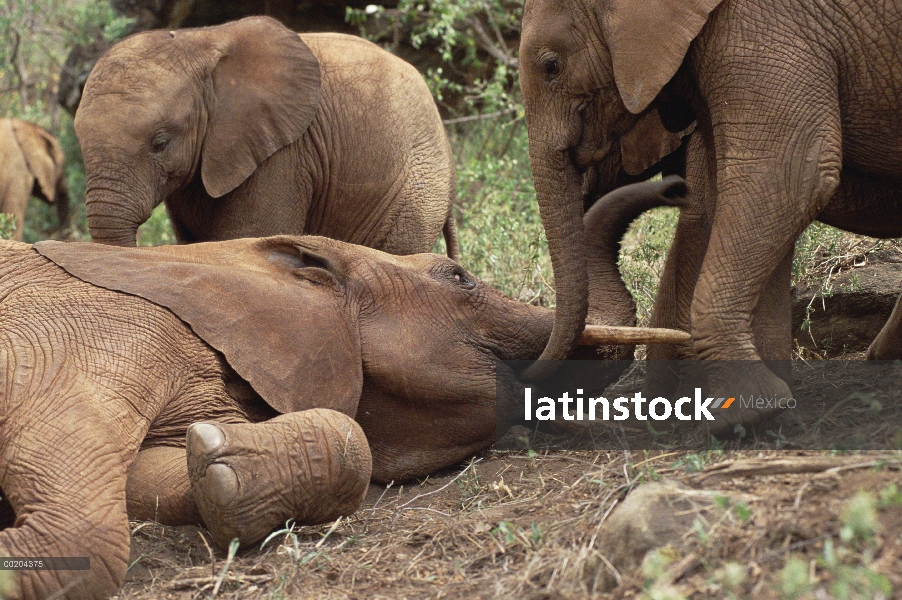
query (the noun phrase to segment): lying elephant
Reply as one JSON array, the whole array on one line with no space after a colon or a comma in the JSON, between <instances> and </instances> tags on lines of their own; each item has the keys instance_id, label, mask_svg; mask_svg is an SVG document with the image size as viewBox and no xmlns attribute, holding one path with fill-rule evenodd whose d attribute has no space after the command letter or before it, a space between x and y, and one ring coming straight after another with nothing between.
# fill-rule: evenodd
<instances>
[{"instance_id":1,"label":"lying elephant","mask_svg":"<svg viewBox=\"0 0 902 600\"><path fill-rule=\"evenodd\" d=\"M446 133L428 85L413 66L360 37L328 33L296 34L269 17L251 17L214 27L138 33L118 43L100 58L87 80L74 125L83 151L86 176L86 213L93 241L134 247L138 227L149 218L154 207L164 201L179 242L183 243L286 234L323 235L401 255L429 251L444 227L449 256L456 259L457 245L450 208L455 195L454 165Z\"/></svg>"},{"instance_id":2,"label":"lying elephant","mask_svg":"<svg viewBox=\"0 0 902 600\"><path fill-rule=\"evenodd\" d=\"M0 532L0 556L90 556L90 575L74 571L19 571L19 596L39 598L68 586L68 597L97 598L114 593L125 577L129 544L128 518L153 519L172 524L205 523L220 546L236 537L244 544L254 543L290 517L301 523L322 523L353 512L363 500L369 481L406 480L451 465L491 445L495 438L495 374L498 359L530 359L539 356L550 335L554 311L513 301L481 283L448 258L430 253L401 257L321 237L281 236L141 249L45 241L34 245L0 242L0 486L16 515L15 526ZM607 195L586 216L594 253L611 252L627 224L626 213L639 214L651 201L666 204L685 189L681 180L638 184ZM610 289L626 288L616 273Z\"/></svg>"}]
</instances>

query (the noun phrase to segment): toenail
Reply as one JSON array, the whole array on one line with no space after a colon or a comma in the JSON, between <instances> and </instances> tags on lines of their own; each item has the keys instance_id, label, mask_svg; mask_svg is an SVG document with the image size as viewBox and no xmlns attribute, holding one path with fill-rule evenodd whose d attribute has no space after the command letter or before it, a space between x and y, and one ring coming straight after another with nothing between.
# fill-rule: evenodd
<instances>
[{"instance_id":1,"label":"toenail","mask_svg":"<svg viewBox=\"0 0 902 600\"><path fill-rule=\"evenodd\" d=\"M221 506L229 505L239 493L239 484L237 476L232 468L224 464L214 463L207 468L204 477L203 485L205 494L209 500Z\"/></svg>"},{"instance_id":2,"label":"toenail","mask_svg":"<svg viewBox=\"0 0 902 600\"><path fill-rule=\"evenodd\" d=\"M224 435L220 428L215 425L207 423L200 423L189 426L188 433L192 445L198 451L209 454L219 449L224 443Z\"/></svg>"}]
</instances>

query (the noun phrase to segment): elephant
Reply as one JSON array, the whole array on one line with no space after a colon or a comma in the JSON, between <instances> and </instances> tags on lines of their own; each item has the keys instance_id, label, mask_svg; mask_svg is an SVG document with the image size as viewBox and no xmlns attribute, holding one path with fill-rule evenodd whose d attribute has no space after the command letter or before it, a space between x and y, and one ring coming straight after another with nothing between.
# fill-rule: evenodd
<instances>
[{"instance_id":1,"label":"elephant","mask_svg":"<svg viewBox=\"0 0 902 600\"><path fill-rule=\"evenodd\" d=\"M0 557L89 557L91 571L18 571L18 598L41 598L65 588L70 598L103 598L117 591L125 575L129 551L128 517L177 525L203 522L221 547L235 538L246 547L292 517L298 524L326 522L353 512L362 501L370 480L385 482L415 478L454 464L492 445L496 436L495 375L521 387L515 372L499 360L534 360L546 345L555 318L551 309L516 302L483 284L449 258L435 254L396 256L321 236L278 236L145 248L45 241L32 245L0 241L0 489L15 517L14 526L0 531ZM607 196L586 216L593 256L615 251L629 220L652 203L671 204L686 192L683 181L668 180L627 186ZM619 328L595 328L594 337L619 344ZM647 331L646 342L673 341L680 332ZM618 273L612 273L611 290L627 290Z\"/></svg>"},{"instance_id":2,"label":"elephant","mask_svg":"<svg viewBox=\"0 0 902 600\"><path fill-rule=\"evenodd\" d=\"M68 225L69 198L64 169L65 158L59 141L44 129L30 122L13 118L0 119L0 162L3 166L0 176L0 212L14 215L15 223L12 239L21 241L24 227L24 220L28 199L32 195L56 206L60 231Z\"/></svg>"},{"instance_id":3,"label":"elephant","mask_svg":"<svg viewBox=\"0 0 902 600\"><path fill-rule=\"evenodd\" d=\"M316 234L399 254L429 252L443 228L449 256L457 258L457 240L451 206L456 194L454 165L445 130L428 86L413 66L360 37L330 33L296 34L269 17L251 17L219 26L135 34L116 44L101 57L88 77L74 123L86 164L86 216L93 241L134 247L138 227L150 217L152 209L164 201L178 242L185 243L288 234Z\"/></svg>"},{"instance_id":4,"label":"elephant","mask_svg":"<svg viewBox=\"0 0 902 600\"><path fill-rule=\"evenodd\" d=\"M666 261L650 325L691 331L692 343L651 348L648 359L702 359L711 370L711 385L723 395L750 394L756 397L790 397L787 363L791 357L790 280L794 241L814 219L851 232L877 237L902 236L902 78L902 5L848 0L762 2L758 0L527 0L524 11L519 63L534 180L558 289L555 328L542 359L559 359L566 355L584 324L596 282L586 268L581 220L586 202L619 184L659 172L684 174L694 199L679 218L675 238ZM774 417L775 410L743 410L735 403L713 432L724 433ZM724 370L725 360L745 362L749 368L737 379ZM662 374L651 382L657 395L678 384ZM541 362L525 377L539 377L546 369Z\"/></svg>"},{"instance_id":5,"label":"elephant","mask_svg":"<svg viewBox=\"0 0 902 600\"><path fill-rule=\"evenodd\" d=\"M902 296L900 296L888 320L875 339L870 345L865 356L869 360L902 360Z\"/></svg>"}]
</instances>

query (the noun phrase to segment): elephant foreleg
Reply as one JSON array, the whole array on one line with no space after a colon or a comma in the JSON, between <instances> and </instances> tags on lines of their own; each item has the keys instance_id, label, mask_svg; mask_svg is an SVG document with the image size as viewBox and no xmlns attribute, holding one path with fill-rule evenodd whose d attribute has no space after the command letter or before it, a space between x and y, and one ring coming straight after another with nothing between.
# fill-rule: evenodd
<instances>
[{"instance_id":1,"label":"elephant foreleg","mask_svg":"<svg viewBox=\"0 0 902 600\"><path fill-rule=\"evenodd\" d=\"M707 209L707 200L717 193L709 189L706 174L707 163L702 134L696 132L689 141L686 176L691 185L692 202L681 210L673 243L668 253L653 310L650 326L672 328L691 332L690 313L692 299L710 237L710 219ZM680 377L676 364L660 362L694 359L695 353L690 342L684 345L652 345L647 348L647 359L646 392L650 397L670 395L677 389Z\"/></svg>"},{"instance_id":2,"label":"elephant foreleg","mask_svg":"<svg viewBox=\"0 0 902 600\"><path fill-rule=\"evenodd\" d=\"M24 221L28 202L34 182L34 178L29 176L21 176L8 177L6 182L0 181L0 212L10 214L15 218L15 226L11 238L16 241L22 241L24 230ZM23 164L23 169L28 169Z\"/></svg>"},{"instance_id":3,"label":"elephant foreleg","mask_svg":"<svg viewBox=\"0 0 902 600\"><path fill-rule=\"evenodd\" d=\"M16 591L5 597L26 598L64 597L69 598L106 598L116 592L125 577L129 552L129 535L125 496L126 470L121 451L114 442L117 434L103 426L104 420L90 408L89 401L67 402L68 410L44 411L51 418L45 423L34 417L14 435L4 441L2 486L16 514L14 526L0 532L0 556L18 558L84 557L90 560L90 570L15 570Z\"/></svg>"},{"instance_id":4,"label":"elephant foreleg","mask_svg":"<svg viewBox=\"0 0 902 600\"><path fill-rule=\"evenodd\" d=\"M714 395L789 398L791 394L788 384L757 361L763 357L789 359L791 349L789 343L789 265L796 239L832 197L839 183L841 164L840 122L838 100L825 80L826 89L819 89L821 79L808 74L798 80L781 82L781 89L793 89L793 95L768 113L742 112L743 121L736 122L743 105L741 96L724 98L723 102L712 103L712 122L720 124L714 135L718 188L717 209L713 219L710 240L692 302L691 317L694 347L700 358L719 361L708 370ZM726 432L739 423L753 425L776 411L743 411L737 402L719 417L714 432ZM759 306L768 307L774 325L762 328L762 336L773 336L775 347L763 347L771 342L754 338L753 323L756 313L762 315L762 325L769 316L758 311ZM722 361L748 361L737 374L735 364L727 365Z\"/></svg>"},{"instance_id":5,"label":"elephant foreleg","mask_svg":"<svg viewBox=\"0 0 902 600\"><path fill-rule=\"evenodd\" d=\"M244 546L257 542L291 518L300 525L326 522L354 512L363 500L371 476L372 462L367 441L360 426L347 416L327 409L313 409L301 412L284 414L266 422L241 424L199 423L189 427L187 437L188 468L195 500L205 523L219 546L226 548L234 537Z\"/></svg>"}]
</instances>

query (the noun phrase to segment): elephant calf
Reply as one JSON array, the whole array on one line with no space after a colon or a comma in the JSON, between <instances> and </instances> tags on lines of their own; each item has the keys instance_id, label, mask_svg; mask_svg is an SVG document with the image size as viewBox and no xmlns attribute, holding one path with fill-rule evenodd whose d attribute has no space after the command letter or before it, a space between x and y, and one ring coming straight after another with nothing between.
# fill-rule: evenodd
<instances>
[{"instance_id":1,"label":"elephant calf","mask_svg":"<svg viewBox=\"0 0 902 600\"><path fill-rule=\"evenodd\" d=\"M14 215L15 223L12 239L22 240L27 203L32 194L56 207L60 230L68 226L68 191L64 171L64 155L59 141L47 131L32 123L18 119L0 119L0 212Z\"/></svg>"},{"instance_id":2,"label":"elephant calf","mask_svg":"<svg viewBox=\"0 0 902 600\"><path fill-rule=\"evenodd\" d=\"M301 523L325 522L353 512L363 500L369 481L404 480L451 465L493 444L495 433L495 374L498 359L535 359L549 340L553 311L512 301L478 281L450 259L432 253L400 257L322 237L280 236L142 249L44 241L33 246L0 241L0 486L16 515L15 526L0 532L0 556L90 556L90 575L74 571L19 571L18 596L35 599L68 587L68 597L99 598L114 593L125 577L129 548L128 517L174 524L205 523L221 547L237 536L243 545L253 543L290 517ZM611 251L628 223L624 213L638 214L650 202L670 203L678 181L644 183L610 194L586 214L596 253ZM609 289L626 289L616 273Z\"/></svg>"},{"instance_id":3,"label":"elephant calf","mask_svg":"<svg viewBox=\"0 0 902 600\"><path fill-rule=\"evenodd\" d=\"M330 33L296 34L269 17L251 17L214 27L140 33L119 42L100 58L87 80L74 125L83 151L86 176L86 214L93 240L114 245L135 245L137 228L149 218L154 207L165 201L179 243L289 234L322 235L402 255L429 251L444 227L449 256L456 259L457 245L450 208L455 195L454 165L444 127L428 86L413 66L360 37Z\"/></svg>"}]
</instances>

